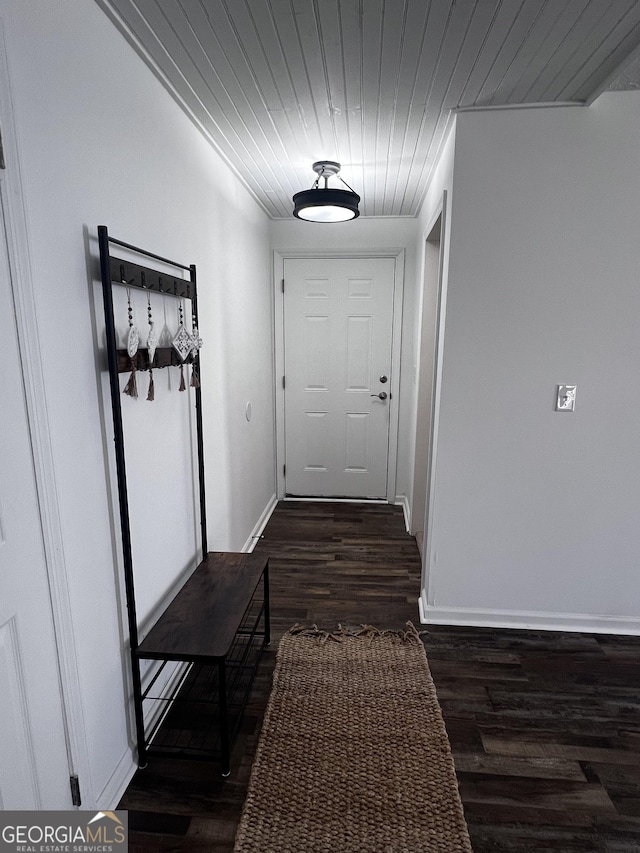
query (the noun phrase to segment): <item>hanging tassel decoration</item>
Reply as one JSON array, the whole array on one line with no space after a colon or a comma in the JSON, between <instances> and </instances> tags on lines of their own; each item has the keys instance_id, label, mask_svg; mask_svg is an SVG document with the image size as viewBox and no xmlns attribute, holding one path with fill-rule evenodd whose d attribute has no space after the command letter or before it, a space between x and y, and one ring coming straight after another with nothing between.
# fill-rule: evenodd
<instances>
[{"instance_id":1,"label":"hanging tassel decoration","mask_svg":"<svg viewBox=\"0 0 640 853\"><path fill-rule=\"evenodd\" d=\"M195 313L192 306L192 329L190 338L191 346L190 352L192 359L192 372L190 386L196 388L200 388L200 380L199 378L197 360L200 348L201 348L203 343L198 331Z\"/></svg>"},{"instance_id":2,"label":"hanging tassel decoration","mask_svg":"<svg viewBox=\"0 0 640 853\"><path fill-rule=\"evenodd\" d=\"M153 373L151 369L149 369L149 385L147 397L147 401L154 401L154 384Z\"/></svg>"},{"instance_id":3,"label":"hanging tassel decoration","mask_svg":"<svg viewBox=\"0 0 640 853\"><path fill-rule=\"evenodd\" d=\"M148 357L150 368L153 363L158 342L158 340L152 315L152 311L150 299L150 293L147 294L148 306L148 322L149 330L147 338L147 343Z\"/></svg>"},{"instance_id":4,"label":"hanging tassel decoration","mask_svg":"<svg viewBox=\"0 0 640 853\"><path fill-rule=\"evenodd\" d=\"M191 339L184 325L183 305L179 303L179 325L178 330L173 339L172 344L180 359L180 382L179 391L186 391L184 375L184 368L183 363L190 351L191 347Z\"/></svg>"},{"instance_id":5,"label":"hanging tassel decoration","mask_svg":"<svg viewBox=\"0 0 640 853\"><path fill-rule=\"evenodd\" d=\"M137 365L137 353L139 345L139 332L133 320L133 310L132 308L129 289L127 288L128 317L129 329L127 340L127 352L130 359L131 374L125 387L123 393L133 398L138 398L136 375Z\"/></svg>"},{"instance_id":6,"label":"hanging tassel decoration","mask_svg":"<svg viewBox=\"0 0 640 853\"><path fill-rule=\"evenodd\" d=\"M130 361L131 369L131 373L128 381L124 389L123 393L133 398L137 398L138 396L136 376L136 362L135 358L131 358Z\"/></svg>"}]
</instances>

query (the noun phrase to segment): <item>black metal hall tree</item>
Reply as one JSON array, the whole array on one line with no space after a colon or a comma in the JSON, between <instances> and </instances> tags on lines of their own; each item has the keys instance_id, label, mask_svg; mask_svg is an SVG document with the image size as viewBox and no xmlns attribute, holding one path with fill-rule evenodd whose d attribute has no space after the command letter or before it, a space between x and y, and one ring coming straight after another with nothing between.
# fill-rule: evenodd
<instances>
[{"instance_id":1,"label":"black metal hall tree","mask_svg":"<svg viewBox=\"0 0 640 853\"><path fill-rule=\"evenodd\" d=\"M120 383L120 375L134 368L142 371L184 363L172 346L157 347L151 364L146 349L139 349L132 357L118 345L113 306L113 286L122 286L157 292L168 297L191 300L193 323L198 326L196 267L172 261L109 236L107 226L98 226L98 232L112 410L124 576L128 616L133 697L139 766L144 767L148 750L197 758L220 757L223 776L229 773L231 741L238 725L263 647L269 643L269 603L268 558L251 554L207 553L207 540L201 388L195 387L195 401L202 560L147 635L142 645L139 641ZM188 701L197 708L201 719L205 715L216 735L203 734L198 742L185 744L182 736L180 748L158 735L174 704ZM154 696L150 693L166 663L189 663L168 695ZM119 246L131 253L189 273L189 280L111 255L111 246ZM150 733L146 733L143 703L147 699L166 704ZM161 667L143 693L140 663L145 660L162 661ZM198 348L184 359L200 372Z\"/></svg>"}]
</instances>

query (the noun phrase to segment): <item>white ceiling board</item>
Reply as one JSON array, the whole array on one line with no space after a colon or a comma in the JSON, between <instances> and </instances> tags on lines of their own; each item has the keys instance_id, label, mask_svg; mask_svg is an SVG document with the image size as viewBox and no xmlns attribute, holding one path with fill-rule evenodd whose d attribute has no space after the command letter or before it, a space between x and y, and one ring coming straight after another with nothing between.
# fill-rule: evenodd
<instances>
[{"instance_id":1,"label":"white ceiling board","mask_svg":"<svg viewBox=\"0 0 640 853\"><path fill-rule=\"evenodd\" d=\"M455 108L555 102L586 102L607 84L640 47L640 2L633 0L314 0L96 0L132 43L272 218L291 217L292 194L313 184L312 162L323 158L342 162L342 178L362 196L361 216L416 216ZM616 77L616 88L625 87L625 77Z\"/></svg>"},{"instance_id":2,"label":"white ceiling board","mask_svg":"<svg viewBox=\"0 0 640 853\"><path fill-rule=\"evenodd\" d=\"M545 62L538 72L537 78L533 82L524 96L534 102L538 100L551 100L560 96L559 81L565 81L565 69L573 60L574 54L580 51L582 45L589 37L594 28L602 25L601 21L607 10L608 3L596 4L590 0L582 3L582 10L576 20L572 9L567 8L556 32L562 33L562 38L553 52L547 55ZM552 42L557 33L553 32L548 40Z\"/></svg>"},{"instance_id":3,"label":"white ceiling board","mask_svg":"<svg viewBox=\"0 0 640 853\"><path fill-rule=\"evenodd\" d=\"M562 50L563 41L574 27L576 1L554 3L544 5L532 26L525 41L521 45L510 69L509 86L505 87L504 98L509 103L526 103L528 94L536 80L535 74L548 65L557 50ZM585 4L577 3L584 8Z\"/></svg>"},{"instance_id":4,"label":"white ceiling board","mask_svg":"<svg viewBox=\"0 0 640 853\"><path fill-rule=\"evenodd\" d=\"M606 17L606 26L610 29L607 38L596 44L598 40L594 33L585 46L581 45L581 53L586 50L590 55L584 61L578 72L569 82L564 91L579 100L586 101L602 80L607 78L635 49L640 42L640 4L635 0L616 0L612 4L611 15ZM618 15L620 19L614 24Z\"/></svg>"},{"instance_id":5,"label":"white ceiling board","mask_svg":"<svg viewBox=\"0 0 640 853\"><path fill-rule=\"evenodd\" d=\"M623 91L640 89L640 50L636 49L635 54L635 58L619 73L612 78L607 87L607 91Z\"/></svg>"}]
</instances>

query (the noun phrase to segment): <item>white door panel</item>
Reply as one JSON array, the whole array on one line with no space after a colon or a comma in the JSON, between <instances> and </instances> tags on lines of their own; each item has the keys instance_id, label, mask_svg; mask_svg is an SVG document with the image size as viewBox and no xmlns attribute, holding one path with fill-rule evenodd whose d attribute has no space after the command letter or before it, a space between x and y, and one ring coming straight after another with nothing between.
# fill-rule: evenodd
<instances>
[{"instance_id":1,"label":"white door panel","mask_svg":"<svg viewBox=\"0 0 640 853\"><path fill-rule=\"evenodd\" d=\"M286 493L293 495L336 497L385 498L387 494L387 474L395 262L393 258L306 259L285 259L284 323L285 327L285 411ZM382 392L387 399L376 396Z\"/></svg>"},{"instance_id":2,"label":"white door panel","mask_svg":"<svg viewBox=\"0 0 640 853\"><path fill-rule=\"evenodd\" d=\"M69 770L58 669L58 660L40 518L14 311L3 214L0 204L0 339L2 343L2 365L0 369L0 787L0 809L66 808L70 806Z\"/></svg>"}]
</instances>

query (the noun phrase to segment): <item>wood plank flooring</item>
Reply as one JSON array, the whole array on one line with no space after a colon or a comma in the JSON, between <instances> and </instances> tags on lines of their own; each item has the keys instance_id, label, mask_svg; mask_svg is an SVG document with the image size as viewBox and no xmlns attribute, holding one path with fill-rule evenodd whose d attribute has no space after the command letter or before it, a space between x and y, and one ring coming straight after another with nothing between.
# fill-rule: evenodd
<instances>
[{"instance_id":1,"label":"wood plank flooring","mask_svg":"<svg viewBox=\"0 0 640 853\"><path fill-rule=\"evenodd\" d=\"M640 851L640 638L584 634L430 626L423 637L453 751L462 799L475 853L519 851L627 853ZM220 780L215 764L153 758L147 768L137 772L118 807L129 810L131 853L231 851L269 692L278 639L295 622L329 627L368 624L399 629L410 619L418 626L417 598L420 586L420 562L414 540L406 534L400 508L377 504L283 502L279 504L256 548L270 553L273 643L263 658L232 758L232 776Z\"/></svg>"}]
</instances>

